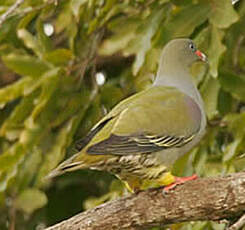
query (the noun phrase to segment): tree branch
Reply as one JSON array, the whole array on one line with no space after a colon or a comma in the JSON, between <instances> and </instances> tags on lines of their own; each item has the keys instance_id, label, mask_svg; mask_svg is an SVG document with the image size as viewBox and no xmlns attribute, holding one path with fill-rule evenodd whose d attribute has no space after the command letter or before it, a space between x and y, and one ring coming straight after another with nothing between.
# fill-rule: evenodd
<instances>
[{"instance_id":1,"label":"tree branch","mask_svg":"<svg viewBox=\"0 0 245 230\"><path fill-rule=\"evenodd\" d=\"M229 175L224 177L206 178L202 178L189 182L177 187L165 195L162 194L162 188L151 190L143 191L137 194L130 195L114 201L109 202L79 214L71 218L46 229L47 230L93 230L98 229L102 230L125 229L146 229L150 227L157 226L187 221L208 220L214 220L214 221L239 217L245 210L245 172Z\"/></svg>"},{"instance_id":2,"label":"tree branch","mask_svg":"<svg viewBox=\"0 0 245 230\"><path fill-rule=\"evenodd\" d=\"M30 7L30 6L23 9L19 12L17 10L24 2L26 0L16 0L16 2L10 7L8 9L5 13L0 16L0 28L6 20L13 16L19 15L17 16L23 16L27 14L32 12L41 10L48 6L52 4L58 5L58 1L60 0L48 0L44 3L38 6L34 7Z\"/></svg>"},{"instance_id":3,"label":"tree branch","mask_svg":"<svg viewBox=\"0 0 245 230\"><path fill-rule=\"evenodd\" d=\"M0 20L0 28L4 22L8 17L10 15L26 0L16 0L16 1L5 13L1 15Z\"/></svg>"},{"instance_id":4,"label":"tree branch","mask_svg":"<svg viewBox=\"0 0 245 230\"><path fill-rule=\"evenodd\" d=\"M227 229L230 230L237 230L241 228L245 225L245 214L243 215L242 216L242 217L237 220L239 221L236 222Z\"/></svg>"}]
</instances>

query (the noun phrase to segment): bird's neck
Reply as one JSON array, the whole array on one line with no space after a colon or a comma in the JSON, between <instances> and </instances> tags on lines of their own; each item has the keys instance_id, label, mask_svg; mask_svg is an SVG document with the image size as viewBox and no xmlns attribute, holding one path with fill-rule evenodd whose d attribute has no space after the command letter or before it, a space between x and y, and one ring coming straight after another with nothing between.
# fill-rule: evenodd
<instances>
[{"instance_id":1,"label":"bird's neck","mask_svg":"<svg viewBox=\"0 0 245 230\"><path fill-rule=\"evenodd\" d=\"M192 77L190 73L189 68L183 68L183 66L179 67L179 66L162 65L159 69L157 75L157 76L153 84L154 85L165 86L177 88L179 90L192 98L195 102L199 104L200 107L203 107L203 102L199 92L192 79Z\"/></svg>"}]
</instances>

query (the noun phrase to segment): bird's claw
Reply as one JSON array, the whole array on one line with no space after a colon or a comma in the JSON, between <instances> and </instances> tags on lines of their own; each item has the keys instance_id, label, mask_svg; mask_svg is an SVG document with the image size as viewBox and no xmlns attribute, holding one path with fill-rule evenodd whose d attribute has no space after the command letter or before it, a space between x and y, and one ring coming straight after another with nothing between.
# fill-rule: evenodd
<instances>
[{"instance_id":1,"label":"bird's claw","mask_svg":"<svg viewBox=\"0 0 245 230\"><path fill-rule=\"evenodd\" d=\"M163 195L166 195L169 191L174 189L177 185L184 184L185 182L197 179L199 177L195 174L191 175L193 176L183 177L175 177L175 181L172 183L168 185L163 188Z\"/></svg>"}]
</instances>

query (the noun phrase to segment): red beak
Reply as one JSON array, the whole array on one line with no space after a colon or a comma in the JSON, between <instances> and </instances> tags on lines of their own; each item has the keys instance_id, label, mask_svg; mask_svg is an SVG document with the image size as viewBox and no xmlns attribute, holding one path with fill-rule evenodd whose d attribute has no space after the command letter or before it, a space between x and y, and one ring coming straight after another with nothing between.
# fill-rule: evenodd
<instances>
[{"instance_id":1,"label":"red beak","mask_svg":"<svg viewBox=\"0 0 245 230\"><path fill-rule=\"evenodd\" d=\"M203 61L206 62L208 61L206 55L201 52L202 51L196 50L195 54Z\"/></svg>"}]
</instances>

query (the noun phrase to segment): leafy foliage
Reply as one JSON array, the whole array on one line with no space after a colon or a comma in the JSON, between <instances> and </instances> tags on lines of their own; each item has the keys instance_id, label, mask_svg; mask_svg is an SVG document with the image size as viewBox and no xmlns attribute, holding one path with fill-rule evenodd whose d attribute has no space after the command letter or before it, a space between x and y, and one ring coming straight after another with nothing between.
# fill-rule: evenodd
<instances>
[{"instance_id":1,"label":"leafy foliage","mask_svg":"<svg viewBox=\"0 0 245 230\"><path fill-rule=\"evenodd\" d=\"M245 1L240 1L234 7L229 0L172 0L128 0L124 1L82 0L60 1L26 0L19 8L14 11L0 27L0 184L0 209L3 214L0 218L0 229L5 229L14 224L20 229L32 229L55 223L80 211L121 195L125 192L122 185L111 175L89 171L74 172L51 181L44 180L45 175L67 156L72 154L72 149L75 141L83 137L94 124L119 101L137 91L149 86L156 72L161 49L170 39L178 37L191 37L208 56L210 67L197 64L192 68L195 79L203 96L209 123L206 136L199 145L175 164L174 171L176 175L190 175L195 171L201 176L224 174L245 169L245 162L243 154L245 149L245 112L244 108L245 96L245 36L243 28L245 24ZM206 222L176 224L173 229L212 229L219 230L224 229L225 225ZM11 0L3 0L0 9L1 15L15 2ZM105 85L99 85L96 79L99 72L106 76Z\"/></svg>"}]
</instances>

